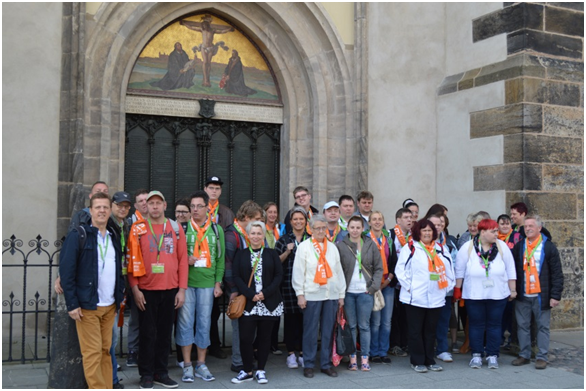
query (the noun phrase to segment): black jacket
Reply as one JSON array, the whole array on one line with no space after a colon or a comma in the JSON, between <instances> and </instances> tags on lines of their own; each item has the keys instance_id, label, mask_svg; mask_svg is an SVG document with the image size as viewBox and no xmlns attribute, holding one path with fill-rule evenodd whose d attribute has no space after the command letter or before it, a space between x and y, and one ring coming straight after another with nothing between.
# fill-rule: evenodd
<instances>
[{"instance_id":1,"label":"black jacket","mask_svg":"<svg viewBox=\"0 0 586 391\"><path fill-rule=\"evenodd\" d=\"M550 309L550 299L561 300L564 280L559 253L556 247L551 241L549 237L542 232L543 246L540 260L537 260L541 265L539 277L541 292L539 295L541 304L541 309L546 310ZM523 257L525 249L525 240L520 240L514 247L512 251L514 257L517 275L516 290L517 288L517 300L524 301L525 285L525 273L523 270Z\"/></svg>"},{"instance_id":2,"label":"black jacket","mask_svg":"<svg viewBox=\"0 0 586 391\"><path fill-rule=\"evenodd\" d=\"M64 294L68 311L80 308L90 310L96 310L98 301L98 272L99 268L97 244L98 229L85 224L81 226L85 230L86 236L83 248L79 248L81 241L77 229L72 230L66 237L60 254L59 271L61 278L61 284ZM124 294L124 283L121 263L122 255L119 232L111 226L106 227L110 233L115 252L116 266L116 279L114 297L118 309Z\"/></svg>"},{"instance_id":3,"label":"black jacket","mask_svg":"<svg viewBox=\"0 0 586 391\"><path fill-rule=\"evenodd\" d=\"M278 255L275 250L265 247L262 254L262 282L264 299L263 302L266 308L270 311L274 311L282 300L280 288L283 272L281 263ZM248 284L252 271L250 250L241 250L236 253L233 265L233 278L239 293L243 294L247 300L245 310L250 312L256 303L251 300L257 294L253 278L249 289Z\"/></svg>"}]
</instances>

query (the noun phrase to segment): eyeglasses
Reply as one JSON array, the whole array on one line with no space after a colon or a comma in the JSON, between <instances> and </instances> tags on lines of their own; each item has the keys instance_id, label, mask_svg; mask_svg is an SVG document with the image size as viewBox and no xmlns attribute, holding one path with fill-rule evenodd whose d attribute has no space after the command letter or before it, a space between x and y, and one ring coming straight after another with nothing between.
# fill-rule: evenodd
<instances>
[{"instance_id":1,"label":"eyeglasses","mask_svg":"<svg viewBox=\"0 0 586 391\"><path fill-rule=\"evenodd\" d=\"M306 193L302 194L299 194L293 198L297 199L296 200L307 197L309 195Z\"/></svg>"},{"instance_id":2,"label":"eyeglasses","mask_svg":"<svg viewBox=\"0 0 586 391\"><path fill-rule=\"evenodd\" d=\"M175 211L175 214L186 215L184 214L189 214L189 212L187 211Z\"/></svg>"},{"instance_id":3,"label":"eyeglasses","mask_svg":"<svg viewBox=\"0 0 586 391\"><path fill-rule=\"evenodd\" d=\"M316 227L312 228L312 231L326 231L327 227L325 226L323 227Z\"/></svg>"},{"instance_id":4,"label":"eyeglasses","mask_svg":"<svg viewBox=\"0 0 586 391\"><path fill-rule=\"evenodd\" d=\"M208 205L193 205L192 203L191 207L192 209L201 210L208 207L206 206Z\"/></svg>"},{"instance_id":5,"label":"eyeglasses","mask_svg":"<svg viewBox=\"0 0 586 391\"><path fill-rule=\"evenodd\" d=\"M118 208L123 209L130 209L131 207L130 205L122 204L116 204Z\"/></svg>"}]
</instances>

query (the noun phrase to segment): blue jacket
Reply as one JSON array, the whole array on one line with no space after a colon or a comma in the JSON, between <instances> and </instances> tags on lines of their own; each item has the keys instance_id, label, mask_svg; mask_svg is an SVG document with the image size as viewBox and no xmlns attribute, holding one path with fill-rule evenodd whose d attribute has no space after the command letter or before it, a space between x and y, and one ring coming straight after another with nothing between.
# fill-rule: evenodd
<instances>
[{"instance_id":1,"label":"blue jacket","mask_svg":"<svg viewBox=\"0 0 586 391\"><path fill-rule=\"evenodd\" d=\"M66 237L60 254L59 271L61 278L61 284L64 294L68 312L80 307L87 310L96 310L98 301L98 258L97 241L98 229L87 225L82 225L86 233L85 245L80 250L80 235L76 229L72 230ZM121 264L122 254L119 233L109 225L108 230L112 236L112 240L116 256L116 280L114 296L117 309L122 301L124 293L124 283Z\"/></svg>"}]
</instances>

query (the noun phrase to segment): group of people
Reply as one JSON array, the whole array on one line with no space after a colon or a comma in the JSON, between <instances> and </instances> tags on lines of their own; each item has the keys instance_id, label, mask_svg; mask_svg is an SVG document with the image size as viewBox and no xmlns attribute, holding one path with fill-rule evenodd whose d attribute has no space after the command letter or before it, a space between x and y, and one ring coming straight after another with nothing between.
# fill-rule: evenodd
<instances>
[{"instance_id":1,"label":"group of people","mask_svg":"<svg viewBox=\"0 0 586 391\"><path fill-rule=\"evenodd\" d=\"M118 317L124 315L121 306L130 305L127 366L138 366L141 388L153 388L153 383L172 389L179 385L168 376L168 360L174 328L178 365L183 368L182 382L215 380L206 364L207 353L226 359L218 338L219 300L225 293L231 300L242 294L247 300L242 316L232 320L232 346L231 369L238 374L231 380L234 384L255 380L260 384L269 383L265 369L269 353L280 354L278 335L283 316L287 366L292 369L302 367L304 376L312 379L316 368L331 378L338 375L332 360L332 337L340 311L345 314L357 352L347 357L348 370L369 372L373 363L392 363L389 355L408 356L415 372L442 371L436 359L451 363L453 352L471 352L470 368L481 368L485 357L489 369L496 369L504 330L517 336L521 353L512 365L530 364L532 314L537 330L536 368L543 369L547 366L550 312L561 300L563 277L559 254L539 216L529 214L523 202L512 205L510 211L494 220L484 211L467 216L468 230L457 239L449 233L448 208L435 203L420 220L418 204L408 198L395 214L395 225L387 227L383 213L373 209L374 195L362 190L355 199L347 194L325 204L321 210L311 205L311 193L302 185L293 190L295 204L280 224L278 205L271 201L262 207L251 200L244 202L235 214L219 202L223 181L215 175L207 179L203 189L175 203L175 220L165 218L167 203L161 191L138 190L134 196L135 213L130 217L131 195L119 191L110 199L106 183L96 182L90 193L90 206L74 215L61 255L56 291L64 294L69 314L76 322L86 379L90 388L123 388L117 378L115 349ZM459 349L456 340L459 317L466 329L466 341ZM319 363L317 363L318 336L322 336ZM511 322L514 311L517 329Z\"/></svg>"}]
</instances>

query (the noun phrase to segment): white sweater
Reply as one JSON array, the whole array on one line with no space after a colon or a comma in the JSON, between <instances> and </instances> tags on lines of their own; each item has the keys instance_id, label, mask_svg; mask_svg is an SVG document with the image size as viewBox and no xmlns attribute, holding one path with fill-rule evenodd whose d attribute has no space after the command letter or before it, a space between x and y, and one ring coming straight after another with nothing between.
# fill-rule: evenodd
<instances>
[{"instance_id":1,"label":"white sweater","mask_svg":"<svg viewBox=\"0 0 586 391\"><path fill-rule=\"evenodd\" d=\"M448 284L448 288L440 289L437 281L430 280L430 275L428 263L428 258L426 253L416 241L413 244L415 251L408 264L406 263L411 254L411 250L408 243L401 250L400 255L395 269L395 273L401 285L399 300L403 303L425 308L438 308L444 306L446 294L455 286L455 280L454 271L451 258L448 250L445 246L441 254L441 247L436 243L435 247L438 255L444 263Z\"/></svg>"},{"instance_id":2,"label":"white sweater","mask_svg":"<svg viewBox=\"0 0 586 391\"><path fill-rule=\"evenodd\" d=\"M457 279L463 278L462 295L462 299L483 300L501 300L510 296L510 290L508 284L508 280L517 280L514 260L511 252L506 243L497 239L497 245L501 248L495 259L491 262L488 279L493 280L493 287L484 288L484 281L487 280L486 271L481 265L483 262L473 248L470 253L470 246L474 246L472 240L465 243L460 249L456 258L455 270Z\"/></svg>"},{"instance_id":3,"label":"white sweater","mask_svg":"<svg viewBox=\"0 0 586 391\"><path fill-rule=\"evenodd\" d=\"M345 277L341 266L339 253L337 247L332 243L328 243L326 254L326 259L332 272L332 277L328 279L326 285L320 285L314 282L318 261L311 238L305 240L298 246L293 266L292 279L292 286L297 296L304 295L306 300L311 301L337 300L345 297L346 286Z\"/></svg>"}]
</instances>

